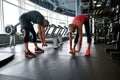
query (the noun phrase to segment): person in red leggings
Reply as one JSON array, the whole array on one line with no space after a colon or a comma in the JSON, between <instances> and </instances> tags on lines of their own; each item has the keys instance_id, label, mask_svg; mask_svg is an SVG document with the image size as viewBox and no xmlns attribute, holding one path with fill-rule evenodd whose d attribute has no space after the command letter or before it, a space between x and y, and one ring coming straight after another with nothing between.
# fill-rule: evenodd
<instances>
[{"instance_id":1,"label":"person in red leggings","mask_svg":"<svg viewBox=\"0 0 120 80\"><path fill-rule=\"evenodd\" d=\"M85 27L85 31L86 33L88 46L85 53L85 56L89 56L90 54L91 39L90 29L89 24L89 19L88 15L84 14L81 14L75 17L74 18L71 25L70 23L69 26L69 33L70 47L70 52L71 54L75 54L75 52L80 52L81 47L82 43L82 39L83 35L82 30L83 27L82 27L84 23ZM77 33L74 40L74 45L72 48L72 33L76 32L74 31L77 30ZM76 45L78 42L78 49L76 49Z\"/></svg>"}]
</instances>

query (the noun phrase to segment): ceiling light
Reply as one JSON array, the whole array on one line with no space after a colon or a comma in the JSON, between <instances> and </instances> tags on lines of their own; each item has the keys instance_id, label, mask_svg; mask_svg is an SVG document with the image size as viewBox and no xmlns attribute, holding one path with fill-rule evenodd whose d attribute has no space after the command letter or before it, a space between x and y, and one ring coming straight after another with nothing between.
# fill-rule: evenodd
<instances>
[{"instance_id":1,"label":"ceiling light","mask_svg":"<svg viewBox=\"0 0 120 80\"><path fill-rule=\"evenodd\" d=\"M96 6L96 7L100 7L102 3L99 1Z\"/></svg>"},{"instance_id":2,"label":"ceiling light","mask_svg":"<svg viewBox=\"0 0 120 80\"><path fill-rule=\"evenodd\" d=\"M97 1L93 1L94 4L98 2Z\"/></svg>"},{"instance_id":3,"label":"ceiling light","mask_svg":"<svg viewBox=\"0 0 120 80\"><path fill-rule=\"evenodd\" d=\"M101 4L97 4L96 7L101 7Z\"/></svg>"}]
</instances>

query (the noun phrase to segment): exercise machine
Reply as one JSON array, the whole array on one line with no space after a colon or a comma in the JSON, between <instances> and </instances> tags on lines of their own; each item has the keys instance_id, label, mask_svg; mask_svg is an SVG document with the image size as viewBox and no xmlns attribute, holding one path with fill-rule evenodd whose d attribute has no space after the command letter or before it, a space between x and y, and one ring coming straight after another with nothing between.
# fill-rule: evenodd
<instances>
[{"instance_id":1,"label":"exercise machine","mask_svg":"<svg viewBox=\"0 0 120 80\"><path fill-rule=\"evenodd\" d=\"M5 30L6 34L10 36L10 40L9 45L12 46L12 41L13 43L14 47L16 43L15 42L15 35L17 31L17 26L21 23L17 23L17 24L13 26L14 25L7 25L5 28Z\"/></svg>"}]
</instances>

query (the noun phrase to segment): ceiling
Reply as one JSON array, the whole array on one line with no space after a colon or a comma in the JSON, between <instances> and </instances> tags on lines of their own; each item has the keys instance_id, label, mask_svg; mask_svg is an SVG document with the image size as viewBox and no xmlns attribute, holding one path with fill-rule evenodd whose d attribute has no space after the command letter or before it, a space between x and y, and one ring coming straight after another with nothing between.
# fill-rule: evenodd
<instances>
[{"instance_id":1,"label":"ceiling","mask_svg":"<svg viewBox=\"0 0 120 80\"><path fill-rule=\"evenodd\" d=\"M54 11L59 13L71 16L75 16L75 7L76 3L75 5L75 0L29 0L36 4L42 6L46 8ZM89 7L89 2L90 4L89 0L83 0L81 2L83 3L81 4L82 10L83 13L88 13L89 9L88 11Z\"/></svg>"},{"instance_id":2,"label":"ceiling","mask_svg":"<svg viewBox=\"0 0 120 80\"><path fill-rule=\"evenodd\" d=\"M116 12L117 8L118 9L118 13L120 13L120 8L117 6L120 6L120 0L81 0L80 5L79 3L80 7L81 5L82 13L89 14L100 17L102 16L103 17L114 17L112 16L116 14ZM76 7L75 0L29 0L31 1L38 5L42 6L46 8L54 11L59 13L71 16L75 16L76 13L74 12L76 12L75 5ZM102 6L97 6L100 5Z\"/></svg>"}]
</instances>

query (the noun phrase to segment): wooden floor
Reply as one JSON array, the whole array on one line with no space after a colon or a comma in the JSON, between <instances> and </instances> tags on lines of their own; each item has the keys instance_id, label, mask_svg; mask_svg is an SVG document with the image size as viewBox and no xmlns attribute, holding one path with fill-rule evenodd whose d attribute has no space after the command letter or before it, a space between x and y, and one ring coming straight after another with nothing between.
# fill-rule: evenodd
<instances>
[{"instance_id":1,"label":"wooden floor","mask_svg":"<svg viewBox=\"0 0 120 80\"><path fill-rule=\"evenodd\" d=\"M70 54L69 53L69 41L65 41L58 49L53 49L53 45L52 44L48 44L48 47L43 47L43 48L45 51L46 52L42 54L40 53L35 53L37 54L36 58L28 58L24 56L24 48L23 44L18 44L14 47L1 47L0 49L0 53L10 53L15 55L14 59L10 62L4 66L0 68L0 80L120 80L120 65L119 61L114 60L105 52L105 48L109 47L109 45L103 44L93 44L92 42L91 49L91 56L89 57L84 57L87 44L86 43L86 38L83 39L83 44L80 52L73 56ZM30 50L33 52L34 52L34 46L31 42L29 45ZM41 45L39 42L39 47L41 47Z\"/></svg>"}]
</instances>

